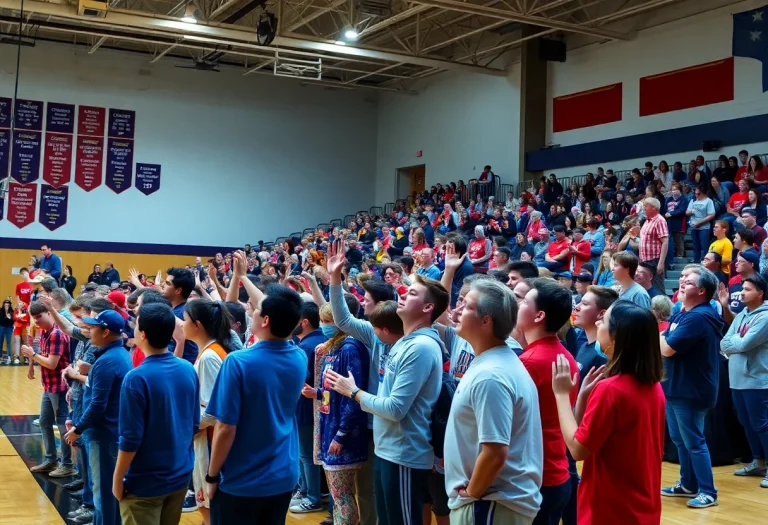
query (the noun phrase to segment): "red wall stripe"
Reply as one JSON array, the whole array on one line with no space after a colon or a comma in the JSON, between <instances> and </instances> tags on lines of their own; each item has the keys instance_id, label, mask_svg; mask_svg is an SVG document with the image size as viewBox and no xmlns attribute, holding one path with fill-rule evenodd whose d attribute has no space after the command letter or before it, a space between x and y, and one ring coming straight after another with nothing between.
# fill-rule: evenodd
<instances>
[{"instance_id":1,"label":"red wall stripe","mask_svg":"<svg viewBox=\"0 0 768 525\"><path fill-rule=\"evenodd\" d=\"M553 132L559 132L588 127L622 120L622 82L585 91L553 98Z\"/></svg>"}]
</instances>

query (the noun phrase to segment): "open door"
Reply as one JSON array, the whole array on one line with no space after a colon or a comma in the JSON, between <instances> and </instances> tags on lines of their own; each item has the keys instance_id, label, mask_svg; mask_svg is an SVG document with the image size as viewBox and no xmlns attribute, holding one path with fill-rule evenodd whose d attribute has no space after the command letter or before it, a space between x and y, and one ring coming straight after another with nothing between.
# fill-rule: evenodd
<instances>
[{"instance_id":1,"label":"open door","mask_svg":"<svg viewBox=\"0 0 768 525\"><path fill-rule=\"evenodd\" d=\"M425 165L419 165L415 166L407 167L397 169L396 178L396 199L406 199L412 195L422 193L425 189Z\"/></svg>"}]
</instances>

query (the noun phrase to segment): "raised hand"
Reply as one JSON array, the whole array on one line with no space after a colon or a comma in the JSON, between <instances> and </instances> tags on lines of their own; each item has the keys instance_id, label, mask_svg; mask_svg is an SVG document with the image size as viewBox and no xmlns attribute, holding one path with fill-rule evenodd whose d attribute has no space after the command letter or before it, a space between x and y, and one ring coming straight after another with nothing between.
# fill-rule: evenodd
<instances>
[{"instance_id":1,"label":"raised hand","mask_svg":"<svg viewBox=\"0 0 768 525\"><path fill-rule=\"evenodd\" d=\"M447 243L445 246L444 264L446 270L450 269L455 271L463 262L467 258L467 253L462 254L464 255L459 256L453 243Z\"/></svg>"},{"instance_id":2,"label":"raised hand","mask_svg":"<svg viewBox=\"0 0 768 525\"><path fill-rule=\"evenodd\" d=\"M596 369L593 367L591 368L585 377L581 387L580 394L589 395L594 388L596 384L604 378L604 371L607 365L603 365Z\"/></svg>"},{"instance_id":3,"label":"raised hand","mask_svg":"<svg viewBox=\"0 0 768 525\"><path fill-rule=\"evenodd\" d=\"M216 267L211 263L209 263L208 266L208 270L207 270L210 281L215 284L217 281L217 274Z\"/></svg>"},{"instance_id":4,"label":"raised hand","mask_svg":"<svg viewBox=\"0 0 768 525\"><path fill-rule=\"evenodd\" d=\"M562 394L568 395L578 384L578 372L572 376L569 363L563 354L559 354L556 361L552 362L552 387L555 395Z\"/></svg>"},{"instance_id":5,"label":"raised hand","mask_svg":"<svg viewBox=\"0 0 768 525\"><path fill-rule=\"evenodd\" d=\"M718 287L717 294L718 292L718 299L722 306L728 306L730 299L730 295L728 290L726 286L721 282Z\"/></svg>"},{"instance_id":6,"label":"raised hand","mask_svg":"<svg viewBox=\"0 0 768 525\"><path fill-rule=\"evenodd\" d=\"M129 271L129 281L133 284L138 287L141 286L140 282L138 278L138 273L139 273L135 268L131 268Z\"/></svg>"},{"instance_id":7,"label":"raised hand","mask_svg":"<svg viewBox=\"0 0 768 525\"><path fill-rule=\"evenodd\" d=\"M329 247L328 255L326 263L327 269L330 273L340 276L345 263L346 262L344 250L344 245L342 240L336 240Z\"/></svg>"},{"instance_id":8,"label":"raised hand","mask_svg":"<svg viewBox=\"0 0 768 525\"><path fill-rule=\"evenodd\" d=\"M233 275L240 279L245 278L247 271L247 263L245 254L242 250L238 250L234 252L232 262L233 260Z\"/></svg>"}]
</instances>

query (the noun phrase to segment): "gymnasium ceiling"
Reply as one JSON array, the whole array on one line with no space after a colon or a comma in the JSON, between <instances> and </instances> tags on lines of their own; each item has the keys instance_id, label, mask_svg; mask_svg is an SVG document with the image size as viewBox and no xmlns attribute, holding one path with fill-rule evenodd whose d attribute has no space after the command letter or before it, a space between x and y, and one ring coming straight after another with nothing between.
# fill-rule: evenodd
<instances>
[{"instance_id":1,"label":"gymnasium ceiling","mask_svg":"<svg viewBox=\"0 0 768 525\"><path fill-rule=\"evenodd\" d=\"M209 69L237 71L244 75L297 75L297 81L341 88L414 92L415 82L445 70L506 77L506 69L519 58L518 49L524 41L539 36L565 40L569 49L590 43L634 39L639 30L738 2L734 0L303 0L108 0L107 15L101 18L79 16L77 0L23 0L23 12L20 17L22 0L0 0L0 43L16 44L21 25L22 42L29 45L41 41L55 41L81 46L91 54L111 48L146 54L148 63L198 68L200 75L214 74ZM269 45L259 45L257 27L267 11L277 17L277 35ZM357 41L340 45L344 31L352 26L359 34ZM323 80L309 80L320 60ZM190 13L197 18L198 24L184 23L179 20ZM1 53L12 48L0 46Z\"/></svg>"}]
</instances>

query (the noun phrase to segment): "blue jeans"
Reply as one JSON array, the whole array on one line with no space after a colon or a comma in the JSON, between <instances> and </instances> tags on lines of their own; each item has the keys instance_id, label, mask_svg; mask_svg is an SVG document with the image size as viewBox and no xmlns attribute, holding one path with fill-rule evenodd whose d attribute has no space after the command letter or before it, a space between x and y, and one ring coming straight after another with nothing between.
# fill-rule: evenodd
<instances>
[{"instance_id":1,"label":"blue jeans","mask_svg":"<svg viewBox=\"0 0 768 525\"><path fill-rule=\"evenodd\" d=\"M540 490L542 496L542 500L539 512L533 522L533 525L559 525L565 509L571 497L572 486L572 482L570 479L563 484L556 486L542 487Z\"/></svg>"},{"instance_id":2,"label":"blue jeans","mask_svg":"<svg viewBox=\"0 0 768 525\"><path fill-rule=\"evenodd\" d=\"M117 439L102 435L97 435L94 431L90 430L87 437L90 472L92 476L93 498L95 510L93 525L121 525L119 505L112 493L112 483L118 452L118 446Z\"/></svg>"},{"instance_id":3,"label":"blue jeans","mask_svg":"<svg viewBox=\"0 0 768 525\"><path fill-rule=\"evenodd\" d=\"M543 267L553 272L566 271L562 269L567 267L564 262L560 261L554 262L542 261L535 264L539 267Z\"/></svg>"},{"instance_id":4,"label":"blue jeans","mask_svg":"<svg viewBox=\"0 0 768 525\"><path fill-rule=\"evenodd\" d=\"M315 505L319 504L321 500L321 482L322 470L320 466L314 464L313 457L313 451L314 429L313 425L298 425L300 465L300 478L299 483L301 492L305 495L310 504Z\"/></svg>"},{"instance_id":5,"label":"blue jeans","mask_svg":"<svg viewBox=\"0 0 768 525\"><path fill-rule=\"evenodd\" d=\"M732 390L732 395L738 418L743 427L754 459L761 459L765 460L768 454L768 390L764 389Z\"/></svg>"},{"instance_id":6,"label":"blue jeans","mask_svg":"<svg viewBox=\"0 0 768 525\"><path fill-rule=\"evenodd\" d=\"M7 356L11 358L12 350L12 339L14 327L12 326L0 326L0 356L2 356L2 351L4 347L7 347Z\"/></svg>"},{"instance_id":7,"label":"blue jeans","mask_svg":"<svg viewBox=\"0 0 768 525\"><path fill-rule=\"evenodd\" d=\"M691 235L693 243L693 253L694 263L699 264L702 260L708 249L710 242L710 229L691 229Z\"/></svg>"},{"instance_id":8,"label":"blue jeans","mask_svg":"<svg viewBox=\"0 0 768 525\"><path fill-rule=\"evenodd\" d=\"M87 450L87 435L83 434L76 443L78 450L78 469L81 478L84 484L83 489L82 502L84 506L93 507L94 505L93 499L92 478L89 472L90 468ZM70 419L74 421L79 420L82 414L82 397L71 399L71 404L72 414Z\"/></svg>"},{"instance_id":9,"label":"blue jeans","mask_svg":"<svg viewBox=\"0 0 768 525\"><path fill-rule=\"evenodd\" d=\"M688 400L667 398L666 417L671 439L677 448L680 463L681 483L684 488L695 493L705 493L717 499L717 491L714 485L711 460L704 433L705 419L708 409L694 408Z\"/></svg>"},{"instance_id":10,"label":"blue jeans","mask_svg":"<svg viewBox=\"0 0 768 525\"><path fill-rule=\"evenodd\" d=\"M56 438L52 427L55 421L62 437L66 434L66 422L68 414L68 409L65 392L55 393L43 392L41 399L41 407L39 420L45 452L45 459L46 463L55 463L57 460ZM71 447L62 439L60 440L61 452L61 465L72 468L73 464L71 456Z\"/></svg>"}]
</instances>

